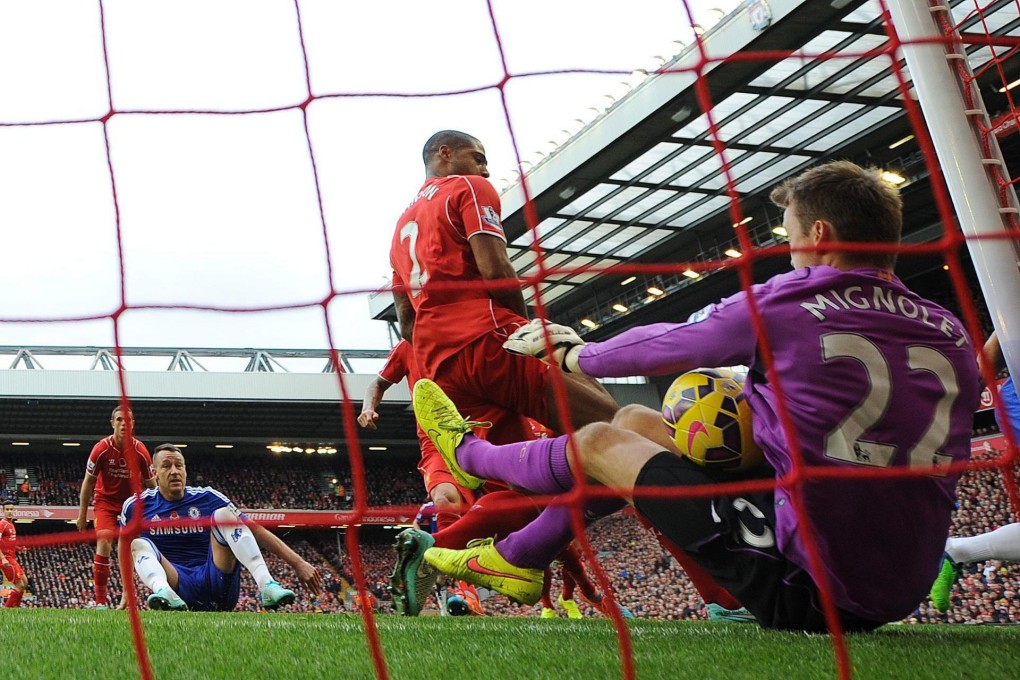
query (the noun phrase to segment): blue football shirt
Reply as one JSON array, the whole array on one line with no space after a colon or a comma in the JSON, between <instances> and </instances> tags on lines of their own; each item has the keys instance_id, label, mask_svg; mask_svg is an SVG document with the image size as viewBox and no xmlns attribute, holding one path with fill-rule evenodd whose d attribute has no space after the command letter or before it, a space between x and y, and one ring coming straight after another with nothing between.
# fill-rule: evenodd
<instances>
[{"instance_id":1,"label":"blue football shirt","mask_svg":"<svg viewBox=\"0 0 1020 680\"><path fill-rule=\"evenodd\" d=\"M226 506L237 517L243 519L248 518L225 495L210 487L187 487L181 500L168 500L155 487L125 500L119 519L121 526L126 526L144 503L143 519L152 526L142 531L141 536L150 539L161 553L172 563L184 566L197 566L207 561L210 547L210 526L213 512Z\"/></svg>"}]
</instances>

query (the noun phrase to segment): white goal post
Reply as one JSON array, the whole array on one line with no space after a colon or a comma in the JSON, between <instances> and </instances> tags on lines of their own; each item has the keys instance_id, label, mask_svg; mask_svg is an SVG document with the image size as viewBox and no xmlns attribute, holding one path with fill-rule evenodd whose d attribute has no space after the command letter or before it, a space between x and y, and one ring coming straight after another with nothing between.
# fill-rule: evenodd
<instances>
[{"instance_id":1,"label":"white goal post","mask_svg":"<svg viewBox=\"0 0 1020 680\"><path fill-rule=\"evenodd\" d=\"M935 21L941 12L952 22L949 5L942 0L888 0L888 7L898 36L904 43L902 49L923 115L927 123L945 180L964 235L968 237L1004 233L1016 220L1018 205L1012 186L1007 186L1006 201L1002 199L991 172L993 166L1008 180L1008 173L994 135L989 135L991 158L983 153L975 123L977 119L989 126L989 117L977 88L960 80L957 70L958 65L971 72L958 33L951 36L949 45ZM1020 247L1015 240L967 238L968 248L1011 374L1020 377ZM971 102L969 107L963 93L968 86Z\"/></svg>"}]
</instances>

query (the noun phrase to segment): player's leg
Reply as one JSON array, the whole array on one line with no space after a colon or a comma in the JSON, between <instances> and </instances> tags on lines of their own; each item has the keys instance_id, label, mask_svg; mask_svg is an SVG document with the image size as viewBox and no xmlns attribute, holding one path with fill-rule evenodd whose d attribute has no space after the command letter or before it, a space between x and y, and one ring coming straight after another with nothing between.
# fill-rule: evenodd
<instances>
[{"instance_id":1,"label":"player's leg","mask_svg":"<svg viewBox=\"0 0 1020 680\"><path fill-rule=\"evenodd\" d=\"M610 480L619 480L625 483L602 482L608 486L622 486L629 489L645 459L662 450L659 445L633 432L604 423L594 423L579 430L573 435L495 445L470 434L470 422L461 416L459 408L437 383L427 380L421 380L415 385L413 399L416 416L421 427L430 437L454 475L477 487L482 479L496 479L534 493L553 494L569 491L575 485L572 458L566 450L572 441L581 453L583 470L590 479L600 481L595 472ZM612 453L618 448L625 454L618 456Z\"/></svg>"},{"instance_id":2,"label":"player's leg","mask_svg":"<svg viewBox=\"0 0 1020 680\"><path fill-rule=\"evenodd\" d=\"M660 412L646 406L637 404L630 404L620 408L613 418L612 424L623 429L639 434L645 438L656 443L660 450L668 450L678 455L681 455L673 439L668 433L664 425Z\"/></svg>"},{"instance_id":3,"label":"player's leg","mask_svg":"<svg viewBox=\"0 0 1020 680\"><path fill-rule=\"evenodd\" d=\"M422 475L427 493L435 505L437 530L444 530L456 521L470 508L476 497L473 491L459 485L448 469L443 459L428 436L418 427L418 431L421 453L418 469Z\"/></svg>"},{"instance_id":4,"label":"player's leg","mask_svg":"<svg viewBox=\"0 0 1020 680\"><path fill-rule=\"evenodd\" d=\"M584 618L574 598L574 594L576 583L569 571L562 568L560 572L562 580L561 592L557 601L559 605L567 614L568 618L575 619Z\"/></svg>"},{"instance_id":5,"label":"player's leg","mask_svg":"<svg viewBox=\"0 0 1020 680\"><path fill-rule=\"evenodd\" d=\"M397 613L404 616L418 616L436 585L437 571L423 561L423 555L435 542L433 536L424 531L411 527L399 533L393 546L397 559L388 583L388 590Z\"/></svg>"},{"instance_id":6,"label":"player's leg","mask_svg":"<svg viewBox=\"0 0 1020 680\"><path fill-rule=\"evenodd\" d=\"M179 574L175 566L164 557L148 538L134 538L130 544L133 568L140 579L152 592L146 602L151 609L165 609L182 610L187 609L187 603L176 593L179 583Z\"/></svg>"},{"instance_id":7,"label":"player's leg","mask_svg":"<svg viewBox=\"0 0 1020 680\"><path fill-rule=\"evenodd\" d=\"M435 567L458 578L489 587L527 604L535 603L541 594L542 571L573 538L572 510L563 504L552 504L535 521L495 544L491 540L462 551L451 551L433 548L426 552L425 559ZM589 477L605 485L615 487L620 496L627 497L644 463L661 451L656 444L634 433L602 423L594 423L574 433L581 463ZM507 481L539 493L566 491L574 486L564 438L526 442L528 448L522 449L523 444L498 447L488 445L506 467L517 467ZM620 508L624 502L618 499L597 498L588 501L584 510L585 519L601 517Z\"/></svg>"},{"instance_id":8,"label":"player's leg","mask_svg":"<svg viewBox=\"0 0 1020 680\"><path fill-rule=\"evenodd\" d=\"M461 494L456 484L451 481L435 484L429 491L430 498L435 506L437 528L441 530L453 524L466 511L469 506Z\"/></svg>"},{"instance_id":9,"label":"player's leg","mask_svg":"<svg viewBox=\"0 0 1020 680\"><path fill-rule=\"evenodd\" d=\"M664 451L647 460L634 482L634 508L669 540L697 562L718 583L735 596L763 627L819 632L828 631L819 590L808 573L785 557L778 549L774 492L770 490L744 492L735 496L662 495L662 489L685 489L755 478L770 479L774 474L768 467L741 475L711 471L688 460ZM882 622L864 619L845 611L839 610L845 631L863 631L876 629Z\"/></svg>"},{"instance_id":10,"label":"player's leg","mask_svg":"<svg viewBox=\"0 0 1020 680\"><path fill-rule=\"evenodd\" d=\"M1012 523L989 532L969 537L951 537L947 540L944 557L937 577L931 588L930 598L938 611L945 612L949 609L953 586L962 571L962 564L992 559L1014 561L1020 560L1020 523Z\"/></svg>"},{"instance_id":11,"label":"player's leg","mask_svg":"<svg viewBox=\"0 0 1020 680\"><path fill-rule=\"evenodd\" d=\"M7 608L18 608L22 600L24 593L27 588L27 578L23 569L14 559L9 559L10 564L9 568L4 570L5 575L12 584L13 588L6 601L4 607Z\"/></svg>"},{"instance_id":12,"label":"player's leg","mask_svg":"<svg viewBox=\"0 0 1020 680\"><path fill-rule=\"evenodd\" d=\"M581 555L574 545L569 545L560 555L564 577L564 600L571 599L575 592L580 594L581 599L597 609L607 617L612 617L614 609L622 618L634 618L632 612L616 600L616 595L609 597L602 593L591 580L581 559ZM573 589L567 591L568 577L574 585Z\"/></svg>"},{"instance_id":13,"label":"player's leg","mask_svg":"<svg viewBox=\"0 0 1020 680\"><path fill-rule=\"evenodd\" d=\"M950 537L946 544L946 552L953 561L959 563L968 563L989 560L1020 561L1020 523L1012 523L973 537Z\"/></svg>"},{"instance_id":14,"label":"player's leg","mask_svg":"<svg viewBox=\"0 0 1020 680\"><path fill-rule=\"evenodd\" d=\"M260 589L260 597L264 606L271 609L294 602L295 597L294 592L284 588L272 577L260 548L252 532L230 508L225 507L214 510L210 542L212 549L213 564L224 574L231 574L239 561L250 573Z\"/></svg>"},{"instance_id":15,"label":"player's leg","mask_svg":"<svg viewBox=\"0 0 1020 680\"><path fill-rule=\"evenodd\" d=\"M97 534L97 540L93 566L93 575L96 606L104 609L108 606L107 597L108 585L111 566L111 559L113 544L116 539L118 524L117 520L118 510L98 504L94 509L94 524Z\"/></svg>"},{"instance_id":16,"label":"player's leg","mask_svg":"<svg viewBox=\"0 0 1020 680\"><path fill-rule=\"evenodd\" d=\"M435 538L424 531L409 528L399 534L393 546L398 558L389 579L388 588L396 610L403 616L417 616L435 587L437 572L422 559L424 552L435 543ZM423 477L427 491L437 510L436 522L437 528L436 535L450 534L470 508L475 499L475 492L458 485L435 446L418 427L422 455L418 467Z\"/></svg>"},{"instance_id":17,"label":"player's leg","mask_svg":"<svg viewBox=\"0 0 1020 680\"><path fill-rule=\"evenodd\" d=\"M603 385L591 377L572 374L562 374L564 386L566 390L566 408L562 413L557 399L553 380L548 381L544 397L549 405L549 426L559 432L566 432L594 422L610 422L620 407ZM526 356L521 359L527 360Z\"/></svg>"},{"instance_id":18,"label":"player's leg","mask_svg":"<svg viewBox=\"0 0 1020 680\"><path fill-rule=\"evenodd\" d=\"M550 592L552 584L552 571L551 567L546 567L543 571L543 578L541 594L540 596L541 608L540 618L546 619L553 618L557 618L557 614L553 605Z\"/></svg>"},{"instance_id":19,"label":"player's leg","mask_svg":"<svg viewBox=\"0 0 1020 680\"><path fill-rule=\"evenodd\" d=\"M584 428L575 434L585 472L591 480L611 486L630 487L644 463L669 443L657 413L644 406L622 408L614 422L624 427L613 427L597 424ZM572 460L568 454L566 437L499 447L466 435L454 457L469 473L485 476L501 475L506 481L539 493L554 493L571 489L573 485ZM547 551L536 549L536 543L552 549L570 533L565 525L569 516L565 508L549 507L538 522L496 544L496 549L516 566L534 566ZM692 574L706 602L716 603L729 610L740 609L739 602L679 550L672 551Z\"/></svg>"},{"instance_id":20,"label":"player's leg","mask_svg":"<svg viewBox=\"0 0 1020 680\"><path fill-rule=\"evenodd\" d=\"M463 548L472 540L482 537L494 536L503 537L533 521L541 511L532 498L516 491L505 489L487 493L479 497L467 512L453 525L433 535L434 542L437 547L458 549Z\"/></svg>"},{"instance_id":21,"label":"player's leg","mask_svg":"<svg viewBox=\"0 0 1020 680\"><path fill-rule=\"evenodd\" d=\"M462 517L448 527L430 535L425 532L411 528L401 531L394 545L397 558L388 586L395 606L400 614L407 616L417 616L435 585L437 571L423 559L425 551L433 546L455 549L465 548L471 540L486 536L503 536L525 525L539 515L539 509L529 498L515 491L503 490L481 495Z\"/></svg>"},{"instance_id":22,"label":"player's leg","mask_svg":"<svg viewBox=\"0 0 1020 680\"><path fill-rule=\"evenodd\" d=\"M442 479L440 483L434 485L429 491L437 512L437 533L451 530L463 517L463 513L468 511L475 499L475 492L458 486L453 479L441 458L433 449L433 460L442 465L443 469L429 476L430 480ZM485 615L475 585L462 581L454 583L452 592L462 601L467 611L457 610L448 594L445 613L456 615L467 613L474 615ZM488 512L475 512L475 519L490 517Z\"/></svg>"},{"instance_id":23,"label":"player's leg","mask_svg":"<svg viewBox=\"0 0 1020 680\"><path fill-rule=\"evenodd\" d=\"M710 618L722 620L750 620L741 612L742 606L732 595L713 580L699 565L642 518L643 523L681 566L709 608ZM643 405L632 404L621 408L612 424L637 433L661 446L663 450L668 450L680 456L674 441L663 425L661 413Z\"/></svg>"}]
</instances>

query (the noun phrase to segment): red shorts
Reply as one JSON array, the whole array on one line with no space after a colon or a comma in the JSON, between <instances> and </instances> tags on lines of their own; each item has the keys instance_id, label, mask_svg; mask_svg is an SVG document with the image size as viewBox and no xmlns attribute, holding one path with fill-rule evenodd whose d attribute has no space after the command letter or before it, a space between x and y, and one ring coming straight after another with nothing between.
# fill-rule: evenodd
<instances>
[{"instance_id":1,"label":"red shorts","mask_svg":"<svg viewBox=\"0 0 1020 680\"><path fill-rule=\"evenodd\" d=\"M16 559L12 557L8 557L9 566L5 565L2 568L3 575L13 584L21 580L25 577L25 572L19 564Z\"/></svg>"},{"instance_id":2,"label":"red shorts","mask_svg":"<svg viewBox=\"0 0 1020 680\"><path fill-rule=\"evenodd\" d=\"M460 413L471 420L493 422L492 428L476 431L478 436L496 443L509 443L536 438L529 418L544 424L549 422L549 404L546 397L550 366L543 361L509 353L501 346L515 326L487 334L447 359L438 367L434 380L452 400Z\"/></svg>"},{"instance_id":3,"label":"red shorts","mask_svg":"<svg viewBox=\"0 0 1020 680\"><path fill-rule=\"evenodd\" d=\"M119 529L118 517L120 513L120 508L116 508L111 504L100 503L94 506L94 527L98 534L107 534L111 533L116 534ZM109 536L102 536L105 538Z\"/></svg>"}]
</instances>

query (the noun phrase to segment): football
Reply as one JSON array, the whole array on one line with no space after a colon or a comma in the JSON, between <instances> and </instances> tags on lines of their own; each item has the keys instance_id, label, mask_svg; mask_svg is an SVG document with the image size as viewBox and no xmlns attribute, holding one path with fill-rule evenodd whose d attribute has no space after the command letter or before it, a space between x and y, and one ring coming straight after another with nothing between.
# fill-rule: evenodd
<instances>
[{"instance_id":1,"label":"football","mask_svg":"<svg viewBox=\"0 0 1020 680\"><path fill-rule=\"evenodd\" d=\"M750 408L743 394L744 376L729 369L702 369L687 372L676 379L667 391L662 406L662 419L669 435L682 455L696 463L717 470L736 471L754 468L764 461L763 454L753 440Z\"/></svg>"}]
</instances>

